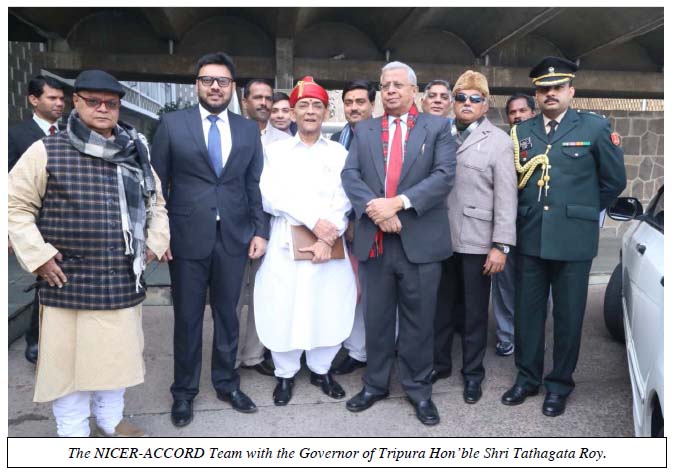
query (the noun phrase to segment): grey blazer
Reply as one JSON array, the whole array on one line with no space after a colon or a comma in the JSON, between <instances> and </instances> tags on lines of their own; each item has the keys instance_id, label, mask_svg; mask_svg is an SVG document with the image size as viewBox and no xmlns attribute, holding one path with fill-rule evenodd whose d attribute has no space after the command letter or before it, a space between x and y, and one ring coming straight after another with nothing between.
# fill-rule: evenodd
<instances>
[{"instance_id":1,"label":"grey blazer","mask_svg":"<svg viewBox=\"0 0 674 476\"><path fill-rule=\"evenodd\" d=\"M400 234L403 248L408 260L418 264L440 261L452 255L446 204L446 198L453 185L456 165L456 142L452 139L450 127L446 119L421 113L408 139L397 193L407 195L412 207L397 214L403 226ZM358 122L342 174L343 187L353 206L356 215L354 245L354 253L360 261L367 261L378 228L365 212L366 205L372 199L384 196L385 172L382 142L381 117Z\"/></svg>"},{"instance_id":2,"label":"grey blazer","mask_svg":"<svg viewBox=\"0 0 674 476\"><path fill-rule=\"evenodd\" d=\"M512 142L508 135L485 118L458 149L455 185L448 197L448 205L452 242L455 251L460 253L475 254L488 254L493 242L516 245L517 190L516 173L514 165L514 150Z\"/></svg>"}]
</instances>

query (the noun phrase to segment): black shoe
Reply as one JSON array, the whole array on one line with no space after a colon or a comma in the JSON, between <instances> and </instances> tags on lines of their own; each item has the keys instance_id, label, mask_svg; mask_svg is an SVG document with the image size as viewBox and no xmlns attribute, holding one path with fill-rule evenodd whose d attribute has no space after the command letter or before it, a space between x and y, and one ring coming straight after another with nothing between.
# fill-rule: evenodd
<instances>
[{"instance_id":1,"label":"black shoe","mask_svg":"<svg viewBox=\"0 0 674 476\"><path fill-rule=\"evenodd\" d=\"M171 420L173 424L177 427L183 427L187 425L192 422L193 416L193 400L174 400L171 410Z\"/></svg>"},{"instance_id":2,"label":"black shoe","mask_svg":"<svg viewBox=\"0 0 674 476\"><path fill-rule=\"evenodd\" d=\"M250 366L241 365L241 368L254 370L263 375L268 376L274 376L274 366L272 361L268 360L264 360L257 364Z\"/></svg>"},{"instance_id":3,"label":"black shoe","mask_svg":"<svg viewBox=\"0 0 674 476\"><path fill-rule=\"evenodd\" d=\"M338 365L331 370L332 373L336 375L342 375L351 373L358 368L366 367L366 362L362 362L351 357L347 355Z\"/></svg>"},{"instance_id":4,"label":"black shoe","mask_svg":"<svg viewBox=\"0 0 674 476\"><path fill-rule=\"evenodd\" d=\"M415 409L418 420L425 425L434 425L438 424L440 420L437 408L436 407L430 398L419 402L416 402L408 398L408 399Z\"/></svg>"},{"instance_id":5,"label":"black shoe","mask_svg":"<svg viewBox=\"0 0 674 476\"><path fill-rule=\"evenodd\" d=\"M369 408L375 403L380 400L384 399L388 396L388 392L383 394L375 394L368 392L364 387L362 390L348 401L346 403L346 408L350 411L354 412L358 412L363 411Z\"/></svg>"},{"instance_id":6,"label":"black shoe","mask_svg":"<svg viewBox=\"0 0 674 476\"><path fill-rule=\"evenodd\" d=\"M277 377L278 383L273 392L273 400L275 405L280 406L284 406L288 404L292 397L292 389L294 385L294 378L283 378Z\"/></svg>"},{"instance_id":7,"label":"black shoe","mask_svg":"<svg viewBox=\"0 0 674 476\"><path fill-rule=\"evenodd\" d=\"M31 343L29 344L27 343L25 351L25 359L34 364L38 363L37 362L38 354L38 343Z\"/></svg>"},{"instance_id":8,"label":"black shoe","mask_svg":"<svg viewBox=\"0 0 674 476\"><path fill-rule=\"evenodd\" d=\"M310 377L310 383L316 386L320 386L324 394L332 398L336 399L340 399L345 396L345 392L340 385L332 376L330 372L322 375L311 372Z\"/></svg>"},{"instance_id":9,"label":"black shoe","mask_svg":"<svg viewBox=\"0 0 674 476\"><path fill-rule=\"evenodd\" d=\"M555 417L563 414L565 410L567 396L564 396L559 394L548 392L545 397L542 408L542 413L547 416L551 417Z\"/></svg>"},{"instance_id":10,"label":"black shoe","mask_svg":"<svg viewBox=\"0 0 674 476\"><path fill-rule=\"evenodd\" d=\"M533 389L527 389L519 385L515 384L512 388L507 391L501 398L501 402L505 405L513 406L518 405L524 402L527 397L537 395L539 391L537 387Z\"/></svg>"},{"instance_id":11,"label":"black shoe","mask_svg":"<svg viewBox=\"0 0 674 476\"><path fill-rule=\"evenodd\" d=\"M432 384L436 383L436 381L440 379L444 379L450 377L452 372L451 369L440 370L440 371L433 369L431 371L426 378L426 380Z\"/></svg>"},{"instance_id":12,"label":"black shoe","mask_svg":"<svg viewBox=\"0 0 674 476\"><path fill-rule=\"evenodd\" d=\"M257 411L257 407L254 403L246 394L239 390L235 390L231 392L222 392L216 391L217 398L223 401L230 403L235 410L244 413L253 413Z\"/></svg>"},{"instance_id":13,"label":"black shoe","mask_svg":"<svg viewBox=\"0 0 674 476\"><path fill-rule=\"evenodd\" d=\"M473 404L478 402L482 395L481 385L480 382L468 380L465 383L463 395L464 401L469 404Z\"/></svg>"}]
</instances>

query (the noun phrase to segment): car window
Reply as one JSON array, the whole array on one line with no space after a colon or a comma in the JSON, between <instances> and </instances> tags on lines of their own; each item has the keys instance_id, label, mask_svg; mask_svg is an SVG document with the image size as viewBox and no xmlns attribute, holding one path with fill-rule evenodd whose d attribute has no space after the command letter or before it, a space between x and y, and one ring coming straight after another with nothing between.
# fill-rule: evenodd
<instances>
[{"instance_id":1,"label":"car window","mask_svg":"<svg viewBox=\"0 0 674 476\"><path fill-rule=\"evenodd\" d=\"M649 222L653 224L662 231L664 231L664 188L656 197L654 202L650 205L648 210L646 214Z\"/></svg>"}]
</instances>

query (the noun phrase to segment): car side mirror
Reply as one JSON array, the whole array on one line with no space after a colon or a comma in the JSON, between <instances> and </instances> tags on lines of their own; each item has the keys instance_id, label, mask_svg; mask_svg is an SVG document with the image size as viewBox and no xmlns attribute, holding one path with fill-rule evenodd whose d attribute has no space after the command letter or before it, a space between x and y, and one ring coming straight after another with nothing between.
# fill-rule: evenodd
<instances>
[{"instance_id":1,"label":"car side mirror","mask_svg":"<svg viewBox=\"0 0 674 476\"><path fill-rule=\"evenodd\" d=\"M608 216L617 221L628 221L643 215L643 208L639 200L633 197L618 197L608 209L607 212Z\"/></svg>"}]
</instances>

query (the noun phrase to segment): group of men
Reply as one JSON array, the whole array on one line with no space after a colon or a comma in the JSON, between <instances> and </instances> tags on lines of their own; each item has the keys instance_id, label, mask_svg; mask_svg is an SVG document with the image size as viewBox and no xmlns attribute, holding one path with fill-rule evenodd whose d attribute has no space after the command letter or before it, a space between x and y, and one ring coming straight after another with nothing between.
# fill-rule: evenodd
<instances>
[{"instance_id":1,"label":"group of men","mask_svg":"<svg viewBox=\"0 0 674 476\"><path fill-rule=\"evenodd\" d=\"M467 70L452 86L443 78L427 83L420 112L416 107L417 79L413 69L397 60L382 67L379 88L361 79L347 84L342 94L347 125L328 140L320 132L329 107L327 91L308 76L299 81L289 96L275 91L269 83L258 78L245 84L243 104L250 121L227 110L235 87L235 66L225 53L203 55L196 65L197 106L162 115L150 151L141 135L117 119L124 87L104 71L83 71L77 79L67 128L32 144L9 173L9 235L22 267L38 275L40 333L35 401L52 401L59 436L89 436L89 403L93 396L97 432L106 436L142 436L144 432L122 419L124 388L143 382L141 303L144 297L143 268L153 258L169 262L175 322L171 420L178 428L191 423L201 373L202 331L207 295L213 320L211 378L217 397L242 413L256 412L256 404L241 390L238 367L251 368L278 381L271 395L276 406L289 404L304 353L311 383L331 398L341 399L347 394L334 377L364 367L363 388L346 402L347 410L360 413L388 395L392 366L397 360L400 383L422 424L436 425L441 417L431 397L433 383L452 374L451 348L454 334L461 335L464 402L474 405L482 396L490 291L497 321L497 355L515 354L517 380L500 401L517 406L545 384L547 392L541 411L550 417L562 414L573 387L591 262L597 251L599 213L625 188L625 172L620 140L603 117L570 109L576 64L547 56L530 72L542 114L536 116L533 97L513 95L505 107L512 129L508 135L487 120L490 92L485 75ZM549 290L553 295L555 324L552 371L543 379L544 328ZM381 93L384 116L372 118L377 88ZM344 360L332 363L342 345L348 350Z\"/></svg>"}]
</instances>

